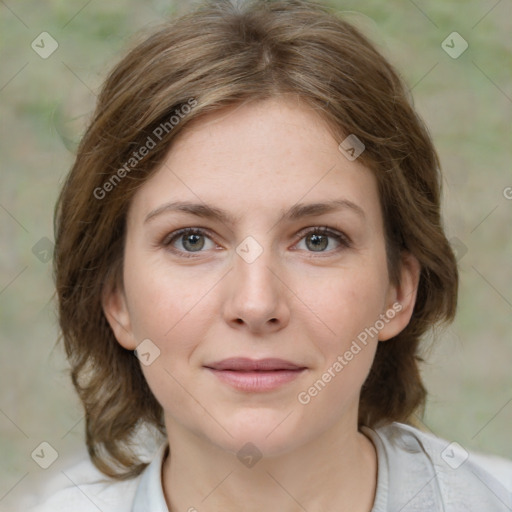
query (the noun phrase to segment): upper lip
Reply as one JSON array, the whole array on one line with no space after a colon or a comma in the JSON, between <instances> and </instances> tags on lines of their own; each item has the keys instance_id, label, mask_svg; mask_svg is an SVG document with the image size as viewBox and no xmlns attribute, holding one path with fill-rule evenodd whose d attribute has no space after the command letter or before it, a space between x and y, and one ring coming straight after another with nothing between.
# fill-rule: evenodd
<instances>
[{"instance_id":1,"label":"upper lip","mask_svg":"<svg viewBox=\"0 0 512 512\"><path fill-rule=\"evenodd\" d=\"M218 370L247 371L264 371L287 370L295 370L304 369L304 366L300 366L289 361L277 358L254 359L238 357L224 359L210 364L204 365L208 368Z\"/></svg>"}]
</instances>

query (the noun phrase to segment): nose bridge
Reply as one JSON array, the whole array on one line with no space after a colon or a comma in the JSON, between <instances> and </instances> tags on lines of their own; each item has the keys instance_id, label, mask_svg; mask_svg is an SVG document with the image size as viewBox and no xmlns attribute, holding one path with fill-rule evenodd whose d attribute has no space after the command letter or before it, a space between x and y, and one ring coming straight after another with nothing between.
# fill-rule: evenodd
<instances>
[{"instance_id":1,"label":"nose bridge","mask_svg":"<svg viewBox=\"0 0 512 512\"><path fill-rule=\"evenodd\" d=\"M288 322L289 314L283 284L278 277L275 269L279 267L276 256L268 246L264 247L252 237L247 237L236 249L231 276L231 294L226 311L227 316L226 320L238 324L243 323L252 329L260 329L267 325L282 326Z\"/></svg>"},{"instance_id":2,"label":"nose bridge","mask_svg":"<svg viewBox=\"0 0 512 512\"><path fill-rule=\"evenodd\" d=\"M274 273L269 270L275 265L275 258L270 248L264 248L256 242L249 240L241 243L237 248L237 254L234 259L234 277L236 286L239 292L247 299L256 303L261 302L261 306L265 302L271 301L277 293Z\"/></svg>"}]
</instances>

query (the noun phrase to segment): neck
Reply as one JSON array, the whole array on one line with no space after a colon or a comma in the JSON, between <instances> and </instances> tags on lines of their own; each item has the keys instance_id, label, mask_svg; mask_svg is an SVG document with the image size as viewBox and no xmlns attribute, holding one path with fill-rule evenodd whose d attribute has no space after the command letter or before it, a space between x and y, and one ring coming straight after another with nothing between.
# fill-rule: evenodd
<instances>
[{"instance_id":1,"label":"neck","mask_svg":"<svg viewBox=\"0 0 512 512\"><path fill-rule=\"evenodd\" d=\"M170 512L181 510L190 512L239 511L242 505L244 511L279 510L283 512L318 512L334 509L341 512L371 512L376 491L377 461L375 449L371 441L355 428L349 431L337 425L304 445L277 456L262 458L251 467L243 465L234 453L227 451L171 421L167 421L169 442L172 449L163 466L163 487Z\"/></svg>"}]
</instances>

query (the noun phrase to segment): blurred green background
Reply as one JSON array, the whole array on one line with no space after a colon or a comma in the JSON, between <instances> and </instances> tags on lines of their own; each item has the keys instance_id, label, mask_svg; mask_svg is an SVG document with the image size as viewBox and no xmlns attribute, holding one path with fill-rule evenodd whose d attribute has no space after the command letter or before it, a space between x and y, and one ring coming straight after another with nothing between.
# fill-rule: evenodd
<instances>
[{"instance_id":1,"label":"blurred green background","mask_svg":"<svg viewBox=\"0 0 512 512\"><path fill-rule=\"evenodd\" d=\"M512 1L411 1L402 0L340 1L329 1L374 40L385 55L397 66L412 90L416 106L429 127L441 157L444 173L445 222L448 235L458 253L461 274L460 305L456 323L438 334L434 344L426 343L424 374L430 394L424 425L436 434L470 449L512 457L511 429L512 421L512 264L512 174L511 170L512 58ZM192 2L118 0L108 1L0 1L0 71L1 153L0 224L2 243L0 281L0 386L0 510L11 510L47 473L32 460L31 453L43 441L49 442L61 455L52 468L64 467L83 446L83 415L69 380L61 347L55 345L57 330L49 256L53 239L52 216L58 191L73 160L73 150L92 111L101 80L137 34L143 34L167 16L186 10ZM46 31L59 43L56 52L42 59L30 44ZM470 46L457 58L450 57L441 44L455 30ZM51 40L45 39L46 52Z\"/></svg>"}]
</instances>

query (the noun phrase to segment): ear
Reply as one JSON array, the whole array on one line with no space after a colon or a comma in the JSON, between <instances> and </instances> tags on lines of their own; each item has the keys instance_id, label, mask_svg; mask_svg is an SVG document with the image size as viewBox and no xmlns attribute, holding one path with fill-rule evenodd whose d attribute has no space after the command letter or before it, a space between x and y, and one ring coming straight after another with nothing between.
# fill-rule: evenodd
<instances>
[{"instance_id":1,"label":"ear","mask_svg":"<svg viewBox=\"0 0 512 512\"><path fill-rule=\"evenodd\" d=\"M104 313L117 340L121 346L129 350L135 350L137 344L132 332L130 316L124 291L122 284L111 281L104 286L102 297L102 306Z\"/></svg>"},{"instance_id":2,"label":"ear","mask_svg":"<svg viewBox=\"0 0 512 512\"><path fill-rule=\"evenodd\" d=\"M415 306L418 287L421 270L421 265L415 256L408 252L402 252L401 260L400 281L399 285L390 284L386 302L386 309L380 317L385 317L386 322L384 328L380 330L378 337L379 341L385 341L399 334L408 324L411 318Z\"/></svg>"}]
</instances>

